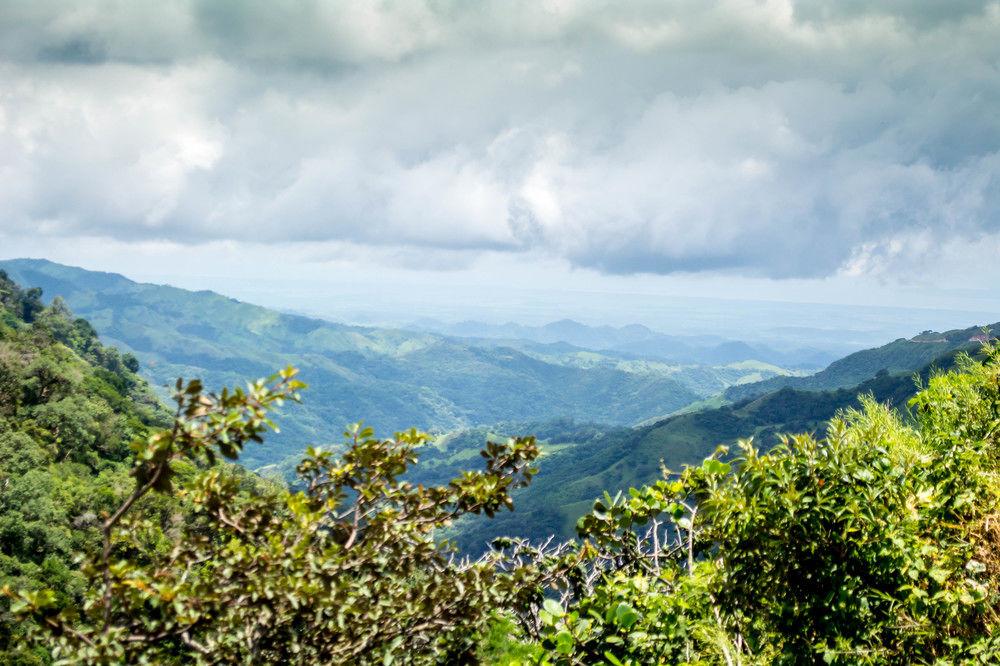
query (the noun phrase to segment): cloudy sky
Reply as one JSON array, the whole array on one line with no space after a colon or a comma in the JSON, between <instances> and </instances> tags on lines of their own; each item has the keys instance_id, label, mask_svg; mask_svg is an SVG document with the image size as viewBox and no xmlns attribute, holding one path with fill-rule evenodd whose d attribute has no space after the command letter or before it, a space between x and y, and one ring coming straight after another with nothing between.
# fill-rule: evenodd
<instances>
[{"instance_id":1,"label":"cloudy sky","mask_svg":"<svg viewBox=\"0 0 1000 666\"><path fill-rule=\"evenodd\" d=\"M438 299L482 305L482 294L502 288L612 294L680 295L897 305L1000 312L1000 2L971 1L751 0L644 2L553 0L342 2L258 0L96 1L0 0L0 256L36 256L190 286L209 286L274 305L310 284L309 298L335 312L339 287L399 307ZM587 298L579 297L573 306L586 316Z\"/></svg>"}]
</instances>

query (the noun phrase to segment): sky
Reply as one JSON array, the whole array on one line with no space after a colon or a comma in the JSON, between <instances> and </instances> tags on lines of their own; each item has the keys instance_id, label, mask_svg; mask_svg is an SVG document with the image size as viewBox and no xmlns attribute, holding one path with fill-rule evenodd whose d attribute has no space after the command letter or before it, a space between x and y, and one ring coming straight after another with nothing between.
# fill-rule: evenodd
<instances>
[{"instance_id":1,"label":"sky","mask_svg":"<svg viewBox=\"0 0 1000 666\"><path fill-rule=\"evenodd\" d=\"M688 304L660 322L694 313L698 302L767 301L908 309L906 326L1000 316L1000 23L1000 2L749 0L642 2L551 0L348 2L265 0L92 1L0 0L0 257L34 256L181 286L213 289L252 301L349 319L406 321L420 317L544 320L567 316L593 321L658 323L644 308L653 302Z\"/></svg>"}]
</instances>

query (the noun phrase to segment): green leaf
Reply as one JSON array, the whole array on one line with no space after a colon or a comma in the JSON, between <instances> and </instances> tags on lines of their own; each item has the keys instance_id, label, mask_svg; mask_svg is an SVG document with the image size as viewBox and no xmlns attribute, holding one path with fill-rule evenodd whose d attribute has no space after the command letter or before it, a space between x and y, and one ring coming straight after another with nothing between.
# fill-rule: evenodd
<instances>
[{"instance_id":1,"label":"green leaf","mask_svg":"<svg viewBox=\"0 0 1000 666\"><path fill-rule=\"evenodd\" d=\"M603 655L608 661L613 666L625 666L622 661L619 660L616 656L606 650Z\"/></svg>"},{"instance_id":2,"label":"green leaf","mask_svg":"<svg viewBox=\"0 0 1000 666\"><path fill-rule=\"evenodd\" d=\"M573 637L567 630L561 630L555 637L556 650L561 654L567 655L572 653L574 641Z\"/></svg>"},{"instance_id":3,"label":"green leaf","mask_svg":"<svg viewBox=\"0 0 1000 666\"><path fill-rule=\"evenodd\" d=\"M931 578L935 580L938 584L942 584L946 581L949 576L949 572L941 568L935 567L930 570L929 574Z\"/></svg>"},{"instance_id":4,"label":"green leaf","mask_svg":"<svg viewBox=\"0 0 1000 666\"><path fill-rule=\"evenodd\" d=\"M559 617L564 616L565 612L561 604L550 598L546 598L543 602L543 609L549 613L554 617Z\"/></svg>"},{"instance_id":5,"label":"green leaf","mask_svg":"<svg viewBox=\"0 0 1000 666\"><path fill-rule=\"evenodd\" d=\"M638 614L632 607L622 601L615 609L614 614L614 620L615 624L625 629L627 629L633 625L639 618Z\"/></svg>"}]
</instances>

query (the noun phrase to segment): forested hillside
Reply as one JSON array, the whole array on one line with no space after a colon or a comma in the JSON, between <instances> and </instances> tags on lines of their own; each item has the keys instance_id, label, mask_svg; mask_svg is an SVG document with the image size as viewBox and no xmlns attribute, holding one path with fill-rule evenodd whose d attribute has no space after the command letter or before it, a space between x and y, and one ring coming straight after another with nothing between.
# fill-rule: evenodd
<instances>
[{"instance_id":1,"label":"forested hillside","mask_svg":"<svg viewBox=\"0 0 1000 666\"><path fill-rule=\"evenodd\" d=\"M569 423L516 424L473 433L466 446L473 447L490 435L495 437L521 432L536 432L541 442L543 465L532 485L517 494L517 510L487 522L472 519L455 531L455 539L465 549L476 553L497 535L511 535L539 539L553 533L567 539L574 534L577 519L589 509L592 499L606 490L613 492L648 483L658 477L661 462L673 470L699 462L720 445L730 445L740 438L754 437L756 445L767 451L778 442L780 433L817 431L840 410L859 407L862 395L904 411L908 400L918 391L915 375L925 382L934 371L953 367L957 352L951 351L935 359L915 373L883 374L845 390L809 391L786 388L732 404L676 415L646 426L632 429L618 429ZM453 452L445 465L437 462L443 455L436 450L428 459L439 466L436 478L441 479L458 469L466 458L460 454L461 448L455 441L444 448Z\"/></svg>"},{"instance_id":2,"label":"forested hillside","mask_svg":"<svg viewBox=\"0 0 1000 666\"><path fill-rule=\"evenodd\" d=\"M517 349L492 343L480 347L436 335L342 325L273 311L214 294L132 282L119 275L91 272L43 261L19 260L0 263L22 284L42 287L48 295L60 295L110 343L136 354L154 386L171 385L176 376L201 377L207 386L237 385L248 378L265 376L275 368L294 362L312 388L306 402L290 410L285 428L268 449L248 452L245 460L251 468L278 461L312 443L323 443L329 425L341 426L360 418L386 432L412 426L439 431L503 422L563 418L626 425L670 413L733 383L769 377L783 369L761 364L739 364L727 367L685 367L598 354L571 347Z\"/></svg>"},{"instance_id":3,"label":"forested hillside","mask_svg":"<svg viewBox=\"0 0 1000 666\"><path fill-rule=\"evenodd\" d=\"M103 346L86 320L74 318L60 301L43 308L38 289L22 290L0 270L0 586L29 589L48 588L56 590L55 607L80 603L86 587L85 580L73 562L77 553L93 553L101 547L98 526L101 514L110 510L132 483L129 477L130 441L168 423L167 413L136 372L136 358ZM8 614L9 599L0 598L0 664L42 663L37 656L24 651L24 627ZM159 513L165 524L172 518L176 502L159 497L144 508Z\"/></svg>"},{"instance_id":4,"label":"forested hillside","mask_svg":"<svg viewBox=\"0 0 1000 666\"><path fill-rule=\"evenodd\" d=\"M763 394L786 387L804 390L825 390L849 388L872 378L881 371L890 373L915 372L941 355L956 349L976 350L987 337L995 337L1000 331L1000 322L987 326L953 330L942 333L927 331L910 339L899 339L877 348L858 351L834 362L820 372L804 377L775 377L756 382L730 387L725 392L726 399L736 401Z\"/></svg>"},{"instance_id":5,"label":"forested hillside","mask_svg":"<svg viewBox=\"0 0 1000 666\"><path fill-rule=\"evenodd\" d=\"M444 483L414 484L403 481L428 441L415 430L384 439L359 426L346 431L343 453L308 449L297 468L300 491L243 483L235 470L216 467L216 455L238 458L245 444L263 439L270 409L302 389L292 368L242 391L205 394L199 382L177 385L177 412L171 428L135 440L131 491L102 525L106 548L85 555L79 595L65 595L66 588L5 589L25 649L11 656L25 662L49 654L68 663L352 663L601 665L678 664L996 664L1000 577L996 520L1000 498L996 437L1000 427L1000 350L986 346L979 361L959 355L951 372L935 372L908 402L908 418L870 397L837 413L819 433L785 436L767 453L748 440L622 493L604 494L576 524L579 541L530 543L501 537L482 559L454 558L437 540L455 519L502 516L546 461L533 437L486 444L480 465ZM764 401L736 406L749 427L782 416L787 389ZM159 530L154 501L179 497L192 502L193 514ZM892 403L910 392L885 372L867 388ZM820 414L793 399L786 411L810 421Z\"/></svg>"}]
</instances>

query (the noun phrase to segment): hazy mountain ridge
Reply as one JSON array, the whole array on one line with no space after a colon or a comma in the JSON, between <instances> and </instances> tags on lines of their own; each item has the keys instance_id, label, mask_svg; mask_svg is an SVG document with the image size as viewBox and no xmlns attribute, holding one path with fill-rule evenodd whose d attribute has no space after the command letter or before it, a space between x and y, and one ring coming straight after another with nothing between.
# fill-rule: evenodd
<instances>
[{"instance_id":1,"label":"hazy mountain ridge","mask_svg":"<svg viewBox=\"0 0 1000 666\"><path fill-rule=\"evenodd\" d=\"M481 347L433 334L343 325L281 313L209 292L193 292L171 287L137 283L117 275L87 271L38 260L14 260L0 263L20 283L43 288L48 299L60 294L79 315L88 318L105 340L137 355L147 376L157 385L172 383L175 376L202 377L209 386L238 384L291 363L297 365L311 386L303 405L291 407L282 419L283 430L270 446L253 451L248 463L255 465L278 461L309 443L326 441L345 424L362 418L383 432L412 427L442 431L490 423L565 417L626 425L677 409L705 396L674 377L676 370L652 367L625 369L611 362L585 367L530 355L509 347Z\"/></svg>"},{"instance_id":2,"label":"hazy mountain ridge","mask_svg":"<svg viewBox=\"0 0 1000 666\"><path fill-rule=\"evenodd\" d=\"M804 390L826 390L852 387L872 377L883 370L889 373L911 372L932 361L943 354L960 349L973 350L982 344L983 330L989 330L988 336L996 336L1000 331L1000 322L985 326L975 326L943 332L926 331L909 339L901 338L876 348L858 351L834 362L818 373L803 377L773 377L759 382L743 384L726 389L724 396L727 400L738 401L788 387Z\"/></svg>"},{"instance_id":3,"label":"hazy mountain ridge","mask_svg":"<svg viewBox=\"0 0 1000 666\"><path fill-rule=\"evenodd\" d=\"M434 332L451 336L479 340L527 341L543 344L568 344L584 349L658 359L674 363L713 365L723 365L750 360L796 369L819 369L837 358L835 354L820 349L804 348L775 349L767 345L729 339L715 335L669 335L640 324L633 324L619 327L607 326L592 326L570 319L555 321L542 326L529 326L510 322L498 325L475 321L448 323L425 319L413 323L413 329Z\"/></svg>"}]
</instances>

